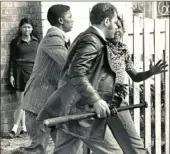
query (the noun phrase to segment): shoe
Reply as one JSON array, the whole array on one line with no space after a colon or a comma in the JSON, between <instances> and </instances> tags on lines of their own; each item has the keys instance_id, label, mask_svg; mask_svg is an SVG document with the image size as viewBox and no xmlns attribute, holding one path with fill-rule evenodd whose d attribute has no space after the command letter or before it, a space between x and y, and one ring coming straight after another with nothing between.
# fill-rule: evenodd
<instances>
[{"instance_id":1,"label":"shoe","mask_svg":"<svg viewBox=\"0 0 170 154\"><path fill-rule=\"evenodd\" d=\"M16 133L13 131L11 131L8 135L9 138L12 139L16 137Z\"/></svg>"},{"instance_id":2,"label":"shoe","mask_svg":"<svg viewBox=\"0 0 170 154\"><path fill-rule=\"evenodd\" d=\"M27 132L22 130L21 130L20 134L27 134Z\"/></svg>"},{"instance_id":3,"label":"shoe","mask_svg":"<svg viewBox=\"0 0 170 154\"><path fill-rule=\"evenodd\" d=\"M27 132L22 130L18 136L16 137L22 138L27 136Z\"/></svg>"}]
</instances>

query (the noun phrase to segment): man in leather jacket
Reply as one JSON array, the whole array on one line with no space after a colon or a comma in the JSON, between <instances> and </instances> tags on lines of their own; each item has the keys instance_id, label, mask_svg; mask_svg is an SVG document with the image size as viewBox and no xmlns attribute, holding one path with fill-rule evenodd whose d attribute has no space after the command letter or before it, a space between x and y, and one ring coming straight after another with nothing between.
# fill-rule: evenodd
<instances>
[{"instance_id":1,"label":"man in leather jacket","mask_svg":"<svg viewBox=\"0 0 170 154\"><path fill-rule=\"evenodd\" d=\"M117 142L117 140L107 124L107 118L110 114L109 104L113 102L114 98L115 82L116 74L114 71L114 67L112 64L112 60L110 55L112 52L107 43L106 38L113 38L117 27L117 10L111 3L97 3L92 9L90 15L90 19L92 26L78 36L72 44L69 55L67 59L66 64L61 75L60 88L51 95L47 103L38 115L37 120L43 121L44 119L68 115L74 114L85 113L95 111L98 118L92 118L79 121L73 121L62 124L55 129L53 129L53 133L56 133L56 140L54 154L81 154L78 151L82 143L85 143L93 152L93 154L147 154L146 150L140 138L135 136L128 136L129 142L124 143L124 141ZM123 130L124 126L120 124L118 116L114 122L115 124L115 128ZM116 103L113 105L120 106L119 101L117 105Z\"/></svg>"}]
</instances>

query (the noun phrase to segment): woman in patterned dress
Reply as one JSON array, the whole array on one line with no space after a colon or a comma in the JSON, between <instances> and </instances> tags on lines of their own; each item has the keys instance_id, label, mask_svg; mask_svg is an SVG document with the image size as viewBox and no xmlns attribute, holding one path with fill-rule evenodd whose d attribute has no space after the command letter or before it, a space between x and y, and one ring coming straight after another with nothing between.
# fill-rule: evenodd
<instances>
[{"instance_id":1,"label":"woman in patterned dress","mask_svg":"<svg viewBox=\"0 0 170 154\"><path fill-rule=\"evenodd\" d=\"M118 28L113 39L109 39L108 41L109 45L112 50L113 53L111 55L112 59L112 63L115 69L116 77L116 86L117 86L116 90L118 94L123 95L124 98L127 93L126 94L126 90L125 77L125 73L127 72L131 79L135 82L139 82L143 81L147 79L153 75L159 74L160 73L168 71L163 69L166 68L168 66L167 63L160 60L154 66L153 67L151 62L150 64L150 70L143 72L137 72L133 66L133 61L132 63L131 57L129 53L127 45L123 44L122 42L122 38L125 32L124 24L122 19L118 15L118 22L117 24ZM123 91L119 92L119 88L123 88L124 89L124 93Z\"/></svg>"},{"instance_id":2,"label":"woman in patterned dress","mask_svg":"<svg viewBox=\"0 0 170 154\"><path fill-rule=\"evenodd\" d=\"M127 106L128 104L129 103L124 100L127 94L125 80L125 73L127 72L130 77L134 82L138 82L143 81L154 75L164 72L166 72L165 68L168 66L166 62L162 62L162 60L159 60L153 67L151 63L150 65L150 69L148 71L142 72L137 72L133 66L133 62L132 61L126 45L121 42L123 36L125 31L124 26L122 19L118 16L118 25L117 23L118 28L113 39L107 40L109 41L108 43L110 47L112 52L110 54L112 60L112 64L114 67L116 75L115 86L115 93L114 95L122 98L122 101L120 102L120 106ZM114 128L112 126L112 130L114 133L115 138L117 138L117 142L122 142L120 135L125 136L126 136L129 143L131 141L131 145L137 149L141 149L143 148L143 144L141 139L135 128L132 118L129 111L125 111L123 112L118 113L118 117L120 121L120 123L121 124L117 123L116 124L121 126L116 126L120 129ZM125 148L127 143L127 142L125 140L124 145ZM110 123L114 123L114 121L111 121Z\"/></svg>"}]
</instances>

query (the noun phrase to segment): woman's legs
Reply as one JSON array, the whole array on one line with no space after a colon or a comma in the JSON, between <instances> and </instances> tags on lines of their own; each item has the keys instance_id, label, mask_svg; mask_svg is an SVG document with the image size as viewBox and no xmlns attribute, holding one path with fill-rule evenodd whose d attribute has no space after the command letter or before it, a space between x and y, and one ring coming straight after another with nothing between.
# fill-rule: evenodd
<instances>
[{"instance_id":1,"label":"woman's legs","mask_svg":"<svg viewBox=\"0 0 170 154\"><path fill-rule=\"evenodd\" d=\"M21 126L23 131L26 132L27 132L26 125L26 124L25 111L23 109L23 113L21 121ZM22 110L22 109L21 108L21 110Z\"/></svg>"},{"instance_id":2,"label":"woman's legs","mask_svg":"<svg viewBox=\"0 0 170 154\"><path fill-rule=\"evenodd\" d=\"M113 134L121 148L124 152L126 154L149 154L147 150L145 148L142 140L137 132L133 121L129 111L128 110L126 111L122 111L117 114L118 115L111 119L108 119L108 124L111 128ZM121 104L122 108L124 106L128 106L128 103L124 101Z\"/></svg>"},{"instance_id":3,"label":"woman's legs","mask_svg":"<svg viewBox=\"0 0 170 154\"><path fill-rule=\"evenodd\" d=\"M12 131L15 135L16 134L18 127L21 121L22 130L25 132L27 132L25 122L25 111L22 109L20 109L20 106L18 106L18 109L16 111L16 115L13 128L12 127ZM17 100L19 105L21 104L21 101L23 96L23 92L18 91L16 92Z\"/></svg>"}]
</instances>

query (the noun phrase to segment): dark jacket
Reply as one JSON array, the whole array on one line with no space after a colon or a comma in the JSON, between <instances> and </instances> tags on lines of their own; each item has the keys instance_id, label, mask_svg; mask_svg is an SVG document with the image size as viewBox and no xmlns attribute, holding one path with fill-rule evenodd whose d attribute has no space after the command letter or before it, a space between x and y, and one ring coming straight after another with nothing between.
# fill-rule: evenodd
<instances>
[{"instance_id":1,"label":"dark jacket","mask_svg":"<svg viewBox=\"0 0 170 154\"><path fill-rule=\"evenodd\" d=\"M60 73L63 68L65 64L68 53L68 51L65 40L64 36L57 28L53 27L47 31L47 33L42 40L39 45L35 62L34 66L33 71L28 82L27 83L24 93L23 102L21 106L21 108L32 112L36 114L38 114L42 107L44 107L45 103L46 103L48 98L58 87L58 82L60 75Z\"/></svg>"},{"instance_id":2,"label":"dark jacket","mask_svg":"<svg viewBox=\"0 0 170 154\"><path fill-rule=\"evenodd\" d=\"M110 54L111 50L108 47L105 41L92 26L83 33L78 36L71 46L69 55L66 64L64 68L61 82L63 82L61 87L51 95L48 101L46 106L42 109L37 119L38 120L43 120L49 118L67 115L73 114L84 113L93 111L93 103L102 98L109 103L112 101L112 97L114 89L115 76L114 69L111 64ZM58 127L76 136L87 138L95 140L103 140L106 124L106 119L96 119L92 118L87 120L75 121L69 122Z\"/></svg>"},{"instance_id":3,"label":"dark jacket","mask_svg":"<svg viewBox=\"0 0 170 154\"><path fill-rule=\"evenodd\" d=\"M20 91L24 91L25 86L32 72L32 71L34 64L35 58L37 53L37 49L39 44L39 41L35 36L31 35L31 40L28 42L23 41L20 36L17 37L11 41L10 46L10 51L9 70L9 77L12 76L13 76L15 80L15 84L14 85L15 89Z\"/></svg>"}]
</instances>

